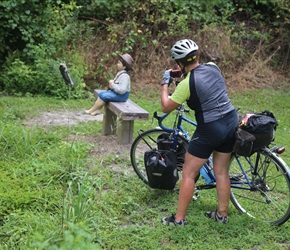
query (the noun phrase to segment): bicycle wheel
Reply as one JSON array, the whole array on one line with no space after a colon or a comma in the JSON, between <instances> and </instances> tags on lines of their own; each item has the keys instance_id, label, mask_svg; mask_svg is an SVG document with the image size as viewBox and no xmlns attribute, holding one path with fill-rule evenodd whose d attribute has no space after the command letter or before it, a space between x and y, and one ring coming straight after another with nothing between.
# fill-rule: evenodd
<instances>
[{"instance_id":1,"label":"bicycle wheel","mask_svg":"<svg viewBox=\"0 0 290 250\"><path fill-rule=\"evenodd\" d=\"M160 129L152 129L141 133L133 142L131 147L130 152L131 163L136 173L141 180L148 185L148 181L144 162L144 153L152 149L158 149L157 141L158 137L162 134L170 134ZM177 169L180 171L184 162L184 157L188 144L187 140L183 137L179 135L178 138L179 144L181 143L183 150L177 150L176 154L177 158Z\"/></svg>"},{"instance_id":2,"label":"bicycle wheel","mask_svg":"<svg viewBox=\"0 0 290 250\"><path fill-rule=\"evenodd\" d=\"M234 206L240 211L247 214L252 217L276 225L280 225L286 222L290 216L290 172L288 167L284 161L277 155L266 148L263 148L249 157L240 157L232 156L229 167L229 172L231 180L231 193L230 198ZM254 175L254 167L257 163L257 173ZM240 163L245 172L243 174L239 165Z\"/></svg>"}]
</instances>

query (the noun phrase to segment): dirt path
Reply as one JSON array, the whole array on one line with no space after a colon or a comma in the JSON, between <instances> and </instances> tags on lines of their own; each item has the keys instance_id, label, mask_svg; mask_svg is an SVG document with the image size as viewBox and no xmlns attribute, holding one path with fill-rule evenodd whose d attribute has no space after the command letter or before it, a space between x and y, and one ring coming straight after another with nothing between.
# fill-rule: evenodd
<instances>
[{"instance_id":1,"label":"dirt path","mask_svg":"<svg viewBox=\"0 0 290 250\"><path fill-rule=\"evenodd\" d=\"M79 122L91 121L95 120L96 121L102 121L103 117L103 114L102 114L95 116L87 115L80 111L78 112L64 111L62 112L44 112L40 114L40 116L34 118L28 121L27 122L27 126L30 126L37 125L41 127L50 126L55 126L62 125L66 126L71 125L75 125Z\"/></svg>"},{"instance_id":2,"label":"dirt path","mask_svg":"<svg viewBox=\"0 0 290 250\"><path fill-rule=\"evenodd\" d=\"M28 126L38 125L39 127L62 126L69 126L78 124L79 122L94 121L102 121L103 117L103 114L92 116L84 114L83 111L71 112L73 111L61 111L63 112L55 111L50 112L43 112L37 117L35 117L27 121L26 124ZM95 146L89 153L93 156L97 158L102 158L108 155L113 154L117 156L128 157L130 150L131 144L121 145L116 142L116 136L113 135L109 136L103 136L98 134L90 136L78 135L72 135L70 139L71 141L75 140L88 142L94 144ZM95 126L102 126L100 122Z\"/></svg>"}]
</instances>

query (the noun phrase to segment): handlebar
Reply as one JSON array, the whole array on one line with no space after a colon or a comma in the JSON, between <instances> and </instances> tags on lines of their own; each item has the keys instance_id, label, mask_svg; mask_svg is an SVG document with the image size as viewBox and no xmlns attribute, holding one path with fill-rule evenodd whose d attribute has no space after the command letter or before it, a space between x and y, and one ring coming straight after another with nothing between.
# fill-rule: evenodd
<instances>
[{"instance_id":1,"label":"handlebar","mask_svg":"<svg viewBox=\"0 0 290 250\"><path fill-rule=\"evenodd\" d=\"M158 115L156 110L153 115L154 118L158 120L158 122L163 120L163 119L169 115L169 113L163 113L162 115Z\"/></svg>"},{"instance_id":2,"label":"handlebar","mask_svg":"<svg viewBox=\"0 0 290 250\"><path fill-rule=\"evenodd\" d=\"M171 113L163 113L162 115L158 115L156 110L153 115L153 117L159 121L161 120L161 121ZM183 111L184 113L188 113L191 111L188 109L184 108L184 104L183 104L176 109L180 115Z\"/></svg>"},{"instance_id":3,"label":"handlebar","mask_svg":"<svg viewBox=\"0 0 290 250\"><path fill-rule=\"evenodd\" d=\"M162 129L166 131L168 130L172 130L172 128L168 128L163 125L162 122L170 113L163 113L162 115L158 115L156 110L153 114L153 118L157 119L158 120L158 124ZM184 104L181 105L176 109L178 113L178 115L182 115L184 113L188 113L191 111L188 109L184 108Z\"/></svg>"}]
</instances>

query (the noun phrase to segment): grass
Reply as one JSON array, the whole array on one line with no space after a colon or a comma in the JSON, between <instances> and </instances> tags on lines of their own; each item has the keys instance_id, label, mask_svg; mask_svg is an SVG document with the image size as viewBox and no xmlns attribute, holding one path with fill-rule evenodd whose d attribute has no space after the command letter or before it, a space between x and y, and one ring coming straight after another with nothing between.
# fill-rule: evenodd
<instances>
[{"instance_id":1,"label":"grass","mask_svg":"<svg viewBox=\"0 0 290 250\"><path fill-rule=\"evenodd\" d=\"M108 154L99 159L89 155L92 149L101 150L102 146L97 141L93 143L71 138L81 138L81 136L94 136L101 133L101 123L89 122L73 126L62 126L41 128L37 126L29 127L25 126L25 121L45 111L65 110L72 111L80 110L91 105L91 100L61 100L40 97L32 98L23 98L1 97L0 102L0 194L0 249L148 249L289 249L290 221L280 227L274 227L241 214L230 204L230 224L221 225L208 220L203 214L206 210L215 209L217 200L215 190L200 191L201 198L190 205L187 218L189 225L183 228L163 226L160 222L161 218L175 212L178 193L174 191L152 190L143 184L132 171L128 152L117 154ZM281 90L260 90L231 94L231 98L236 108L241 108L241 112L271 110L279 121L276 139L277 144L286 146L286 152L281 156L289 165L290 159L289 149L290 123L288 118L290 86ZM161 113L159 96L153 93L148 101L141 93L131 94L131 98L151 114L156 110ZM148 129L158 125L150 119L146 121L135 121L135 136L138 129ZM118 170L114 166L118 166Z\"/></svg>"}]
</instances>

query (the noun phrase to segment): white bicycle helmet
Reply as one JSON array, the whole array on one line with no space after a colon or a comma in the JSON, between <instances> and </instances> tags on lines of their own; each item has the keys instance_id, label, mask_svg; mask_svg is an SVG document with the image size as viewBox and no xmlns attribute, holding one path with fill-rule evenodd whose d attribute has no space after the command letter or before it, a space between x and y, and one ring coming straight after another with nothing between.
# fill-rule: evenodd
<instances>
[{"instance_id":1,"label":"white bicycle helmet","mask_svg":"<svg viewBox=\"0 0 290 250\"><path fill-rule=\"evenodd\" d=\"M180 60L189 58L195 55L197 55L196 54L198 50L198 45L193 41L189 39L184 39L177 42L172 46L171 51L171 56L173 60Z\"/></svg>"}]
</instances>

